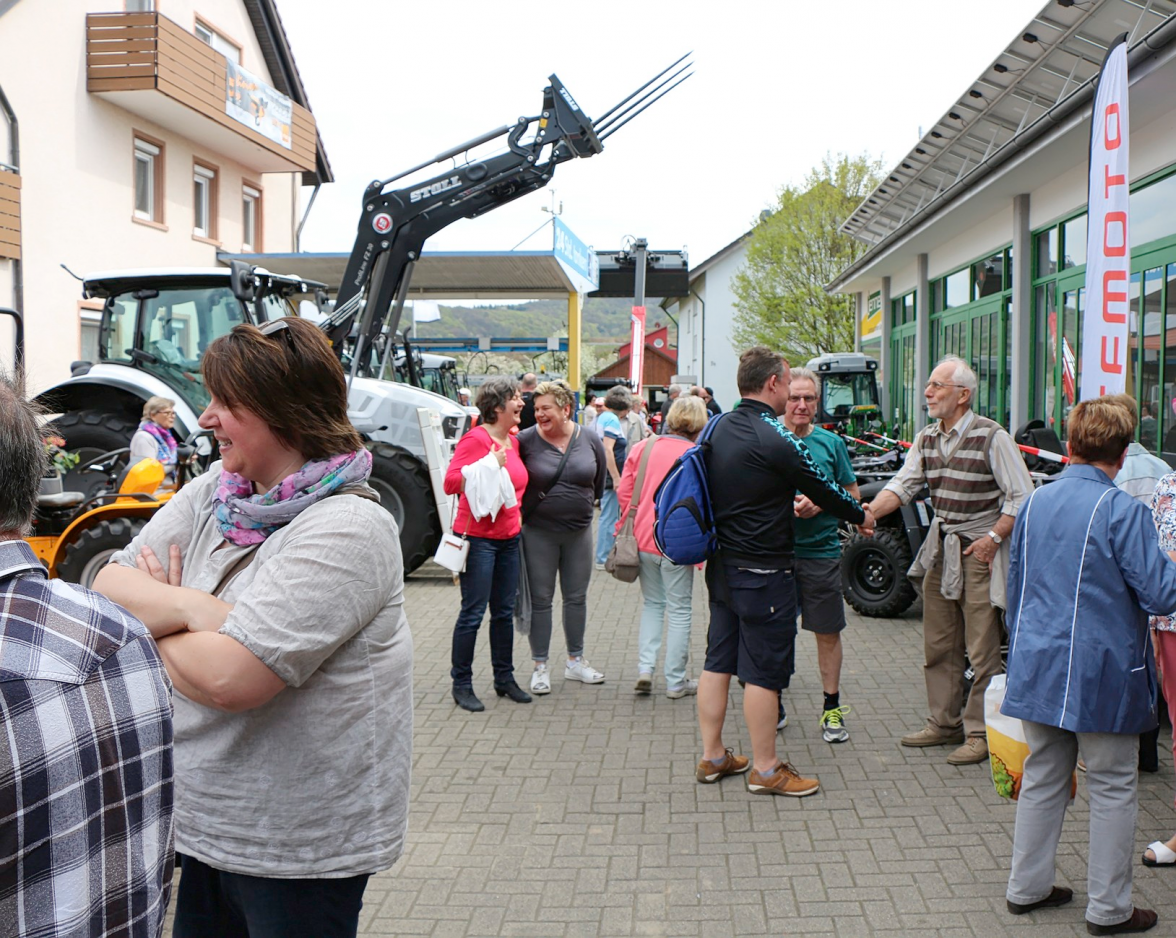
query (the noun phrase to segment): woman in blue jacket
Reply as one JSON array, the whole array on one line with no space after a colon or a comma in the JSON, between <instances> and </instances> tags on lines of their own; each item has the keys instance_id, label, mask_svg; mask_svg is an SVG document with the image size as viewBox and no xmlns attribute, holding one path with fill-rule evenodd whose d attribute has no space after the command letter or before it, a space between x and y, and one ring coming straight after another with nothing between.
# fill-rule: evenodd
<instances>
[{"instance_id":1,"label":"woman in blue jacket","mask_svg":"<svg viewBox=\"0 0 1176 938\"><path fill-rule=\"evenodd\" d=\"M1019 798L1007 900L1010 912L1017 914L1070 901L1072 890L1054 885L1056 852L1078 753L1085 759L1090 805L1087 924L1092 935L1144 931L1156 924L1156 913L1132 907L1132 864L1137 806L1138 734L1156 727L1154 655L1148 633L1148 613L1164 613L1176 608L1176 566L1161 549L1149 510L1113 484L1134 433L1134 414L1123 395L1079 402L1069 418L1070 465L1058 480L1036 491L1019 512L1014 530L1008 583L1010 648L1004 714L1022 719L1030 750Z\"/></svg>"}]
</instances>

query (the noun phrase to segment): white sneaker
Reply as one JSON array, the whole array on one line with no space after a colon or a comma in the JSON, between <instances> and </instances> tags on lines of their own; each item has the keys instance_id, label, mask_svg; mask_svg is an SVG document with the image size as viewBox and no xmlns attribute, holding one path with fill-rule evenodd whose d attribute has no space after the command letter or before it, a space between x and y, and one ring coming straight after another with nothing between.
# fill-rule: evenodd
<instances>
[{"instance_id":1,"label":"white sneaker","mask_svg":"<svg viewBox=\"0 0 1176 938\"><path fill-rule=\"evenodd\" d=\"M586 659L581 657L568 661L565 670L565 679L580 681L587 684L596 684L604 682L605 678L604 674L591 667Z\"/></svg>"},{"instance_id":2,"label":"white sneaker","mask_svg":"<svg viewBox=\"0 0 1176 938\"><path fill-rule=\"evenodd\" d=\"M530 683L530 690L532 694L539 695L549 694L551 690L549 675L546 664L535 666Z\"/></svg>"},{"instance_id":3,"label":"white sneaker","mask_svg":"<svg viewBox=\"0 0 1176 938\"><path fill-rule=\"evenodd\" d=\"M698 681L687 679L685 683L676 687L667 689L666 696L670 699L679 699L684 697L697 695L698 687Z\"/></svg>"}]
</instances>

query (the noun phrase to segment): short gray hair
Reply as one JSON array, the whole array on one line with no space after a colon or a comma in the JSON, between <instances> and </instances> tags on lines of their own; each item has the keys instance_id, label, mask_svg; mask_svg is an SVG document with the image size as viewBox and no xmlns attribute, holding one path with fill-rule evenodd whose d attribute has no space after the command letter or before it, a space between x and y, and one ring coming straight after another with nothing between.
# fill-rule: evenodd
<instances>
[{"instance_id":1,"label":"short gray hair","mask_svg":"<svg viewBox=\"0 0 1176 938\"><path fill-rule=\"evenodd\" d=\"M816 393L819 399L821 392L821 378L815 373L809 369L804 367L796 367L790 369L790 380L794 382L799 379L804 380L809 380L813 385Z\"/></svg>"},{"instance_id":2,"label":"short gray hair","mask_svg":"<svg viewBox=\"0 0 1176 938\"><path fill-rule=\"evenodd\" d=\"M505 407L519 391L519 381L507 375L495 375L486 379L479 388L476 402L483 424L495 424L498 418L498 410Z\"/></svg>"},{"instance_id":3,"label":"short gray hair","mask_svg":"<svg viewBox=\"0 0 1176 938\"><path fill-rule=\"evenodd\" d=\"M155 414L168 409L173 409L175 404L175 400L160 396L152 396L145 402L142 414L142 419L149 419Z\"/></svg>"},{"instance_id":4,"label":"short gray hair","mask_svg":"<svg viewBox=\"0 0 1176 938\"><path fill-rule=\"evenodd\" d=\"M616 385L608 390L604 399L605 407L610 410L615 411L623 411L631 409L632 405L632 396L628 388L623 385Z\"/></svg>"},{"instance_id":5,"label":"short gray hair","mask_svg":"<svg viewBox=\"0 0 1176 938\"><path fill-rule=\"evenodd\" d=\"M0 491L0 534L22 536L28 533L37 504L41 481L48 467L48 461L38 421L38 410L24 397L22 381L0 372L0 479L4 479Z\"/></svg>"},{"instance_id":6,"label":"short gray hair","mask_svg":"<svg viewBox=\"0 0 1176 938\"><path fill-rule=\"evenodd\" d=\"M681 395L683 391L683 385L674 383L669 385L667 390L668 396L672 398Z\"/></svg>"},{"instance_id":7,"label":"short gray hair","mask_svg":"<svg viewBox=\"0 0 1176 938\"><path fill-rule=\"evenodd\" d=\"M952 377L954 383L969 390L974 401L978 387L978 377L968 363L958 356L948 355L943 358L937 363L936 367L946 363L953 363L955 367Z\"/></svg>"}]
</instances>

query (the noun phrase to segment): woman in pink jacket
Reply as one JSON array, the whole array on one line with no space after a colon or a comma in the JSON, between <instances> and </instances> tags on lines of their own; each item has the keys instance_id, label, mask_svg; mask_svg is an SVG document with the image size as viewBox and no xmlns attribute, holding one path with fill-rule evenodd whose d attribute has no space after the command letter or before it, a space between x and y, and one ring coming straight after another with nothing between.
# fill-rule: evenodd
<instances>
[{"instance_id":1,"label":"woman in pink jacket","mask_svg":"<svg viewBox=\"0 0 1176 938\"><path fill-rule=\"evenodd\" d=\"M700 398L681 396L674 403L667 414L665 434L638 442L629 452L618 491L619 514L618 531L623 524L634 498L636 479L647 448L651 448L641 490L636 497L635 533L640 553L640 583L644 600L638 640L638 679L634 689L639 695L652 692L654 667L661 644L664 623L668 613L669 622L665 666L667 696L673 700L697 693L697 682L686 677L692 616L693 566L677 566L661 555L654 541L654 494L676 459L691 447L708 420L707 408Z\"/></svg>"}]
</instances>

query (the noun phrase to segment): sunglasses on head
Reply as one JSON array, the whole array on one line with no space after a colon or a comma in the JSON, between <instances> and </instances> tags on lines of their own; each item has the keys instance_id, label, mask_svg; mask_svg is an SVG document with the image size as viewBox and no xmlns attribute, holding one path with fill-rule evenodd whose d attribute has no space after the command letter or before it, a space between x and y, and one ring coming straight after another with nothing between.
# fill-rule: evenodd
<instances>
[{"instance_id":1,"label":"sunglasses on head","mask_svg":"<svg viewBox=\"0 0 1176 938\"><path fill-rule=\"evenodd\" d=\"M288 323L286 319L280 319L278 320L270 321L259 327L261 334L266 336L270 336L289 328Z\"/></svg>"}]
</instances>

